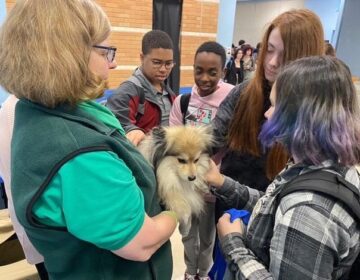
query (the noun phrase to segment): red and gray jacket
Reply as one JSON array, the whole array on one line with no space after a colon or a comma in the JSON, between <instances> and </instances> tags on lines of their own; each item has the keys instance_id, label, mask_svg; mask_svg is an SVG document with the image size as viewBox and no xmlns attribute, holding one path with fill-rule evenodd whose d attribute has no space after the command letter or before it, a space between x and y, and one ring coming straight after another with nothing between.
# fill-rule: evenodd
<instances>
[{"instance_id":1,"label":"red and gray jacket","mask_svg":"<svg viewBox=\"0 0 360 280\"><path fill-rule=\"evenodd\" d=\"M132 76L121 84L108 99L106 105L115 115L121 124L127 134L130 130L140 129L146 133L150 131L152 128L161 124L161 110L157 100L156 99L156 91L149 81L144 76L140 69L136 69ZM172 104L177 95L166 85L164 85L164 89L168 92L168 96Z\"/></svg>"}]
</instances>

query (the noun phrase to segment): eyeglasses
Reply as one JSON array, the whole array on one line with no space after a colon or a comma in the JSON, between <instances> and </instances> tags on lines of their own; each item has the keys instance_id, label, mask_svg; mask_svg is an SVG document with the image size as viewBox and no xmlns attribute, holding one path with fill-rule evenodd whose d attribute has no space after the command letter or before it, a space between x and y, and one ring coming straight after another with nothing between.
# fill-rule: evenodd
<instances>
[{"instance_id":1,"label":"eyeglasses","mask_svg":"<svg viewBox=\"0 0 360 280\"><path fill-rule=\"evenodd\" d=\"M153 68L155 69L159 69L164 65L167 70L168 70L174 67L175 63L176 62L170 61L165 61L155 60L151 60Z\"/></svg>"},{"instance_id":2,"label":"eyeglasses","mask_svg":"<svg viewBox=\"0 0 360 280\"><path fill-rule=\"evenodd\" d=\"M106 50L106 58L108 62L108 63L112 63L114 61L116 53L117 48L113 47L109 47L97 45L92 46L95 48Z\"/></svg>"}]
</instances>

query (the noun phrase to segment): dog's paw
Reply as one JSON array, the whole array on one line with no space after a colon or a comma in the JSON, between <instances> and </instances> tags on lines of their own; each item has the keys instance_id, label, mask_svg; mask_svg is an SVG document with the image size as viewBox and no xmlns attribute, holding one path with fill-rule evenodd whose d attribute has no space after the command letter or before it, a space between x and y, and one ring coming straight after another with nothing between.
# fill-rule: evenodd
<instances>
[{"instance_id":1,"label":"dog's paw","mask_svg":"<svg viewBox=\"0 0 360 280\"><path fill-rule=\"evenodd\" d=\"M179 222L179 230L182 235L183 236L187 236L189 234L191 227L191 216L185 216L187 217L183 217Z\"/></svg>"}]
</instances>

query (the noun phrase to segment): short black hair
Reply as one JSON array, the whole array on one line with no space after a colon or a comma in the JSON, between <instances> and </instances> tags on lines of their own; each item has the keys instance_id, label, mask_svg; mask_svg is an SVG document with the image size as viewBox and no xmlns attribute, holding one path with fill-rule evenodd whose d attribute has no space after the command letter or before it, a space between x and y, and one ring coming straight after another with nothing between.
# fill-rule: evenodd
<instances>
[{"instance_id":1,"label":"short black hair","mask_svg":"<svg viewBox=\"0 0 360 280\"><path fill-rule=\"evenodd\" d=\"M245 44L245 40L241 39L240 41L239 39L238 45L240 46L244 44Z\"/></svg>"},{"instance_id":2,"label":"short black hair","mask_svg":"<svg viewBox=\"0 0 360 280\"><path fill-rule=\"evenodd\" d=\"M221 57L222 65L223 69L225 67L226 57L226 53L224 47L218 43L214 41L207 41L200 45L195 54L195 58L199 53L204 52L215 53Z\"/></svg>"},{"instance_id":3,"label":"short black hair","mask_svg":"<svg viewBox=\"0 0 360 280\"><path fill-rule=\"evenodd\" d=\"M173 44L172 40L169 35L165 32L160 30L151 30L144 35L142 39L142 53L145 55L151 52L152 49L159 49L157 48L169 49L173 50Z\"/></svg>"}]
</instances>

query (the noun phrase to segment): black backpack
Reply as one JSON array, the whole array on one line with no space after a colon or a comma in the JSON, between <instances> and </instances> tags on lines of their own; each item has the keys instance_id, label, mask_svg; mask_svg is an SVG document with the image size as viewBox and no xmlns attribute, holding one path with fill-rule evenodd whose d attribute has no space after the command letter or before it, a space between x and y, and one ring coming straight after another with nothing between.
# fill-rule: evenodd
<instances>
[{"instance_id":1,"label":"black backpack","mask_svg":"<svg viewBox=\"0 0 360 280\"><path fill-rule=\"evenodd\" d=\"M189 103L191 95L192 94L188 93L186 94L182 94L180 98L180 107L183 119L183 124L185 125L186 123L186 119L185 121L187 110Z\"/></svg>"},{"instance_id":2,"label":"black backpack","mask_svg":"<svg viewBox=\"0 0 360 280\"><path fill-rule=\"evenodd\" d=\"M297 191L303 191L305 190L317 192L328 195L332 198L342 202L350 212L354 219L359 223L360 221L360 194L358 189L339 175L329 172L321 170L316 170L314 171L300 175L293 180L287 183L283 189L279 194L277 198L277 205L284 196ZM341 279L360 280L360 255L358 255L352 266L351 271Z\"/></svg>"}]
</instances>

